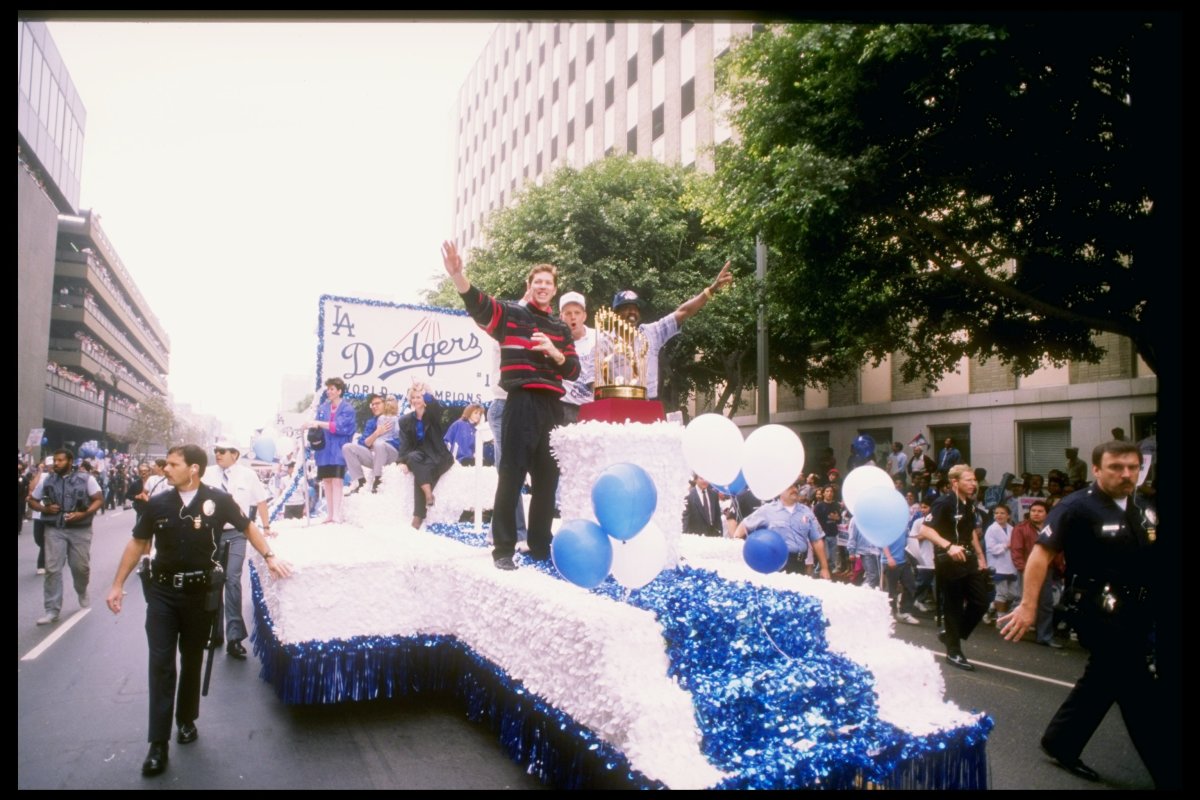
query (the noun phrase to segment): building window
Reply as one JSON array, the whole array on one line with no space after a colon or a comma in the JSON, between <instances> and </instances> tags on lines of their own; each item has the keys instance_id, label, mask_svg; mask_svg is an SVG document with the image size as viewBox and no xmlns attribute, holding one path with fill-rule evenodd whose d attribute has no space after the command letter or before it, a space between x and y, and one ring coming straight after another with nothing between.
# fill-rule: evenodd
<instances>
[{"instance_id":1,"label":"building window","mask_svg":"<svg viewBox=\"0 0 1200 800\"><path fill-rule=\"evenodd\" d=\"M552 86L552 102L557 102L559 98L559 83L555 82Z\"/></svg>"},{"instance_id":2,"label":"building window","mask_svg":"<svg viewBox=\"0 0 1200 800\"><path fill-rule=\"evenodd\" d=\"M513 97L516 98L519 93L519 79L514 79L512 93Z\"/></svg>"},{"instance_id":3,"label":"building window","mask_svg":"<svg viewBox=\"0 0 1200 800\"><path fill-rule=\"evenodd\" d=\"M686 20L681 22L680 26L681 36L685 35L694 27L694 23Z\"/></svg>"},{"instance_id":4,"label":"building window","mask_svg":"<svg viewBox=\"0 0 1200 800\"><path fill-rule=\"evenodd\" d=\"M575 120L570 120L567 125L567 139L566 141L568 146L572 145L574 140L575 124Z\"/></svg>"},{"instance_id":5,"label":"building window","mask_svg":"<svg viewBox=\"0 0 1200 800\"><path fill-rule=\"evenodd\" d=\"M656 140L663 135L664 129L664 106L660 105L652 111L652 140Z\"/></svg>"},{"instance_id":6,"label":"building window","mask_svg":"<svg viewBox=\"0 0 1200 800\"><path fill-rule=\"evenodd\" d=\"M611 78L606 82L605 89L605 108L611 107L615 100L615 78Z\"/></svg>"},{"instance_id":7,"label":"building window","mask_svg":"<svg viewBox=\"0 0 1200 800\"><path fill-rule=\"evenodd\" d=\"M507 143L501 143L501 149L500 154L502 163L506 157L507 147Z\"/></svg>"},{"instance_id":8,"label":"building window","mask_svg":"<svg viewBox=\"0 0 1200 800\"><path fill-rule=\"evenodd\" d=\"M632 155L636 155L637 151L637 128L636 125L632 128L628 130L627 137L627 152Z\"/></svg>"},{"instance_id":9,"label":"building window","mask_svg":"<svg viewBox=\"0 0 1200 800\"><path fill-rule=\"evenodd\" d=\"M561 40L561 24L555 24L553 31L553 44L557 46Z\"/></svg>"},{"instance_id":10,"label":"building window","mask_svg":"<svg viewBox=\"0 0 1200 800\"><path fill-rule=\"evenodd\" d=\"M637 57L636 54L628 60L627 69L627 86L632 86L636 84L638 75L637 62Z\"/></svg>"},{"instance_id":11,"label":"building window","mask_svg":"<svg viewBox=\"0 0 1200 800\"><path fill-rule=\"evenodd\" d=\"M573 59L568 66L568 83L573 83L575 79L576 75L576 64Z\"/></svg>"},{"instance_id":12,"label":"building window","mask_svg":"<svg viewBox=\"0 0 1200 800\"><path fill-rule=\"evenodd\" d=\"M521 44L521 33L518 29L515 34L515 49L519 49Z\"/></svg>"},{"instance_id":13,"label":"building window","mask_svg":"<svg viewBox=\"0 0 1200 800\"><path fill-rule=\"evenodd\" d=\"M663 57L664 51L664 36L665 28L661 27L652 35L652 62L655 63Z\"/></svg>"},{"instance_id":14,"label":"building window","mask_svg":"<svg viewBox=\"0 0 1200 800\"><path fill-rule=\"evenodd\" d=\"M558 137L556 136L551 138L551 151L550 158L551 162L557 161L558 153Z\"/></svg>"},{"instance_id":15,"label":"building window","mask_svg":"<svg viewBox=\"0 0 1200 800\"><path fill-rule=\"evenodd\" d=\"M526 82L530 82L532 74L532 63L527 61L525 73L525 78Z\"/></svg>"},{"instance_id":16,"label":"building window","mask_svg":"<svg viewBox=\"0 0 1200 800\"><path fill-rule=\"evenodd\" d=\"M542 171L543 163L543 155L539 152L536 158L536 171L539 175Z\"/></svg>"},{"instance_id":17,"label":"building window","mask_svg":"<svg viewBox=\"0 0 1200 800\"><path fill-rule=\"evenodd\" d=\"M593 125L594 116L593 107L593 101L589 100L585 105L585 127Z\"/></svg>"},{"instance_id":18,"label":"building window","mask_svg":"<svg viewBox=\"0 0 1200 800\"><path fill-rule=\"evenodd\" d=\"M545 62L545 42L539 45L539 67Z\"/></svg>"},{"instance_id":19,"label":"building window","mask_svg":"<svg viewBox=\"0 0 1200 800\"><path fill-rule=\"evenodd\" d=\"M540 97L538 103L537 116L539 120L544 116L544 97Z\"/></svg>"},{"instance_id":20,"label":"building window","mask_svg":"<svg viewBox=\"0 0 1200 800\"><path fill-rule=\"evenodd\" d=\"M1019 462L1016 468L1021 472L1026 472L1042 475L1044 479L1051 469L1063 469L1065 462L1064 450L1072 445L1070 433L1070 420L1042 420L1017 422L1020 445ZM965 449L961 437L955 436L955 446L963 455L964 460L970 464L969 451ZM931 448L936 452L931 453L935 460L945 437L936 434Z\"/></svg>"},{"instance_id":21,"label":"building window","mask_svg":"<svg viewBox=\"0 0 1200 800\"><path fill-rule=\"evenodd\" d=\"M613 39L615 35L615 21L607 21L605 24L605 35L606 41Z\"/></svg>"},{"instance_id":22,"label":"building window","mask_svg":"<svg viewBox=\"0 0 1200 800\"><path fill-rule=\"evenodd\" d=\"M689 79L681 88L681 109L680 113L681 119L694 111L695 105L695 84L694 79Z\"/></svg>"},{"instance_id":23,"label":"building window","mask_svg":"<svg viewBox=\"0 0 1200 800\"><path fill-rule=\"evenodd\" d=\"M594 38L589 38L586 43L585 56L585 63L589 64L593 61L595 48L594 43Z\"/></svg>"},{"instance_id":24,"label":"building window","mask_svg":"<svg viewBox=\"0 0 1200 800\"><path fill-rule=\"evenodd\" d=\"M524 132L527 136L530 133L531 123L530 113L526 113L524 120Z\"/></svg>"}]
</instances>

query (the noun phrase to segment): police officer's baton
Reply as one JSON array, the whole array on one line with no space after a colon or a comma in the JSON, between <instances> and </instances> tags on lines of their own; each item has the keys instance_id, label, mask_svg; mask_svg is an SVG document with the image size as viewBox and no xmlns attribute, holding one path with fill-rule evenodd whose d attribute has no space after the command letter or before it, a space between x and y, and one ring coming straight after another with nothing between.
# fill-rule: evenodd
<instances>
[{"instance_id":1,"label":"police officer's baton","mask_svg":"<svg viewBox=\"0 0 1200 800\"><path fill-rule=\"evenodd\" d=\"M211 622L209 636L205 647L208 651L202 686L202 696L207 696L209 688L215 653L224 643L223 595L230 543L227 541L222 544L219 563L212 571L205 599L205 610L211 613Z\"/></svg>"}]
</instances>

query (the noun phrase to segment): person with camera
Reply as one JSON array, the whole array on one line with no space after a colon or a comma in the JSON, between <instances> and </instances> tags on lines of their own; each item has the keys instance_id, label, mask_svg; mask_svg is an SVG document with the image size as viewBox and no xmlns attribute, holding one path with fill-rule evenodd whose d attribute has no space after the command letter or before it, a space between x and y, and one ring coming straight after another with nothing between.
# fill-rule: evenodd
<instances>
[{"instance_id":1,"label":"person with camera","mask_svg":"<svg viewBox=\"0 0 1200 800\"><path fill-rule=\"evenodd\" d=\"M74 452L60 448L53 455L53 470L35 487L28 500L31 509L42 513L45 547L44 614L36 620L37 625L47 625L59 620L63 599L62 572L65 564L69 566L81 609L89 607L90 551L92 539L92 518L102 505L102 491L96 479L90 473L74 469Z\"/></svg>"},{"instance_id":2,"label":"person with camera","mask_svg":"<svg viewBox=\"0 0 1200 800\"><path fill-rule=\"evenodd\" d=\"M187 745L197 739L203 653L211 631L220 631L220 620L213 617L220 605L208 598L223 591L225 573L218 560L223 528L228 525L243 533L251 546L262 555L273 578L284 578L291 574L288 564L275 556L259 528L249 520L232 495L202 483L208 456L198 445L188 444L170 448L165 473L173 489L152 498L133 528L133 536L124 549L106 602L113 614L119 614L123 604L123 585L130 574L154 547L154 559L140 572L146 601L146 632L149 650L150 747L141 771L148 776L160 774L167 767L172 716L178 725L177 742ZM176 649L180 656L177 674Z\"/></svg>"},{"instance_id":3,"label":"person with camera","mask_svg":"<svg viewBox=\"0 0 1200 800\"><path fill-rule=\"evenodd\" d=\"M946 647L946 662L958 668L972 672L975 668L963 654L961 641L967 639L982 619L989 605L988 567L980 541L980 529L976 517L974 498L977 488L977 481L971 466L957 463L949 470L950 492L935 500L921 527L920 538L930 540L935 548L935 575L944 603L944 631L937 637Z\"/></svg>"}]
</instances>

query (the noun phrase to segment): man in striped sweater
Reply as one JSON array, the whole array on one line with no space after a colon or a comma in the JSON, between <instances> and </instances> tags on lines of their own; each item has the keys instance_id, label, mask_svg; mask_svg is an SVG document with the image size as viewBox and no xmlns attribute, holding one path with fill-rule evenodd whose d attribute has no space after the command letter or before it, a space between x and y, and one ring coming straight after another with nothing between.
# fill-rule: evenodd
<instances>
[{"instance_id":1,"label":"man in striped sweater","mask_svg":"<svg viewBox=\"0 0 1200 800\"><path fill-rule=\"evenodd\" d=\"M444 267L464 302L467 311L485 332L500 343L501 387L508 392L503 428L497 488L493 506L493 557L496 568L507 570L516 569L512 559L516 546L515 511L526 474L530 475L532 491L528 524L528 541L531 559L545 560L550 558L551 525L560 470L550 450L550 431L562 422L563 380L575 380L581 372L569 327L553 314L552 300L557 292L557 269L550 264L533 265L528 274L525 298L520 302L505 302L489 296L472 286L464 273L463 263L454 243L446 241L442 249Z\"/></svg>"}]
</instances>

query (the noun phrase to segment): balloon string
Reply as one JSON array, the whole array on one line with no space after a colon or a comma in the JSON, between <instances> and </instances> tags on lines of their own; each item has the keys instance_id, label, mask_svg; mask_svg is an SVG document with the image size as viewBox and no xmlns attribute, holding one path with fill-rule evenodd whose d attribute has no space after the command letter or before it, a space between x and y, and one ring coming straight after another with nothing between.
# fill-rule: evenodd
<instances>
[{"instance_id":1,"label":"balloon string","mask_svg":"<svg viewBox=\"0 0 1200 800\"><path fill-rule=\"evenodd\" d=\"M761 604L759 600L761 587L756 586L754 591L755 607L755 618L765 637L779 654L789 661L794 660L794 658L785 652L772 637L761 616Z\"/></svg>"}]
</instances>

